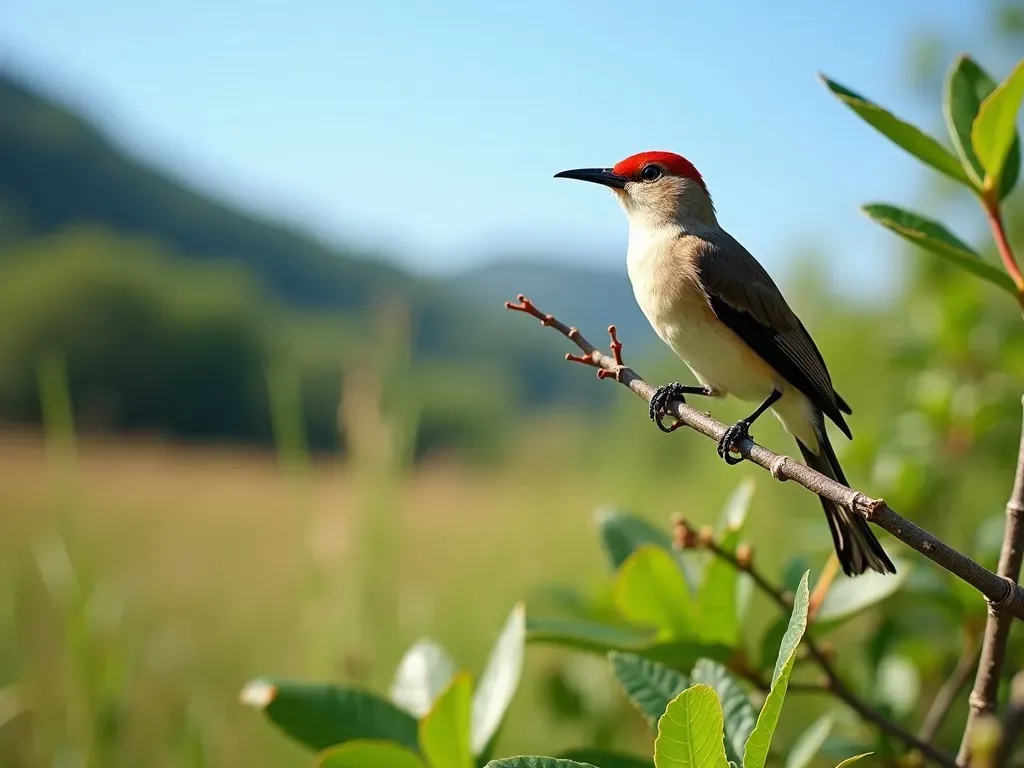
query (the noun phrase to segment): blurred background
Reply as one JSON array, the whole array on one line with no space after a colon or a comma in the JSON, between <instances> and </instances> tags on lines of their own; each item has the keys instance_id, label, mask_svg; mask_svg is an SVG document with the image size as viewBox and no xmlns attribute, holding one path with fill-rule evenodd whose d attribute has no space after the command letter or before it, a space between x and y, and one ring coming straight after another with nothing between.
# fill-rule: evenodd
<instances>
[{"instance_id":1,"label":"blurred background","mask_svg":"<svg viewBox=\"0 0 1024 768\"><path fill-rule=\"evenodd\" d=\"M628 3L262 2L8 0L0 10L0 764L19 766L301 766L309 759L236 701L242 684L260 674L354 681L383 691L405 646L429 634L476 673L514 601L542 611L550 583L599 584L606 578L592 520L602 505L631 510L667 528L671 512L710 522L744 476L758 479L749 537L766 572L777 574L795 551L817 571L831 550L818 502L748 466L724 467L707 441L681 432L668 439L652 427L638 398L561 359L568 342L501 304L521 292L601 344L607 324L618 324L628 362L656 384L686 375L644 323L624 274L626 225L610 194L551 178L561 169L609 164L645 148L680 151L704 172L723 222L771 271L821 347L840 392L853 405L855 442L836 441L850 480L994 567L1019 433L1024 354L1020 314L1002 294L897 241L857 210L869 200L902 204L944 221L994 259L981 211L972 200L878 136L831 97L815 76L820 71L942 137L942 78L958 52L971 53L999 80L1024 53L1024 3L995 0L848 4L645 2ZM546 752L592 740L640 751L648 738L641 718L615 699L587 658L533 645L498 753ZM904 660L890 707L913 719L982 618L924 614L896 596L897 609L845 628L836 644L854 660L883 624L903 640L890 651ZM791 454L790 441L774 423L759 424L758 441ZM796 732L815 701L794 698L781 727ZM1020 248L1024 196L1008 200L1009 226ZM746 406L726 403L713 413L732 422Z\"/></svg>"}]
</instances>

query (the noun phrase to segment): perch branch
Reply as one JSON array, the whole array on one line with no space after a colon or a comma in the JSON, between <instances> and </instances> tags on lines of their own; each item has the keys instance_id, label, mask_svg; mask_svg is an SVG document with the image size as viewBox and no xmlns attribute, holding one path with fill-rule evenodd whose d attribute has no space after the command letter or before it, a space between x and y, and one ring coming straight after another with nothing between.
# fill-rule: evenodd
<instances>
[{"instance_id":1,"label":"perch branch","mask_svg":"<svg viewBox=\"0 0 1024 768\"><path fill-rule=\"evenodd\" d=\"M854 694L841 679L831 662L829 656L808 632L804 636L802 641L814 661L820 669L825 679L825 685L809 687L804 690L829 692L852 708L866 721L871 722L883 732L902 742L945 768L956 768L952 758L891 720ZM774 601L785 614L789 614L793 607L792 596L766 578L753 564L748 551L742 555L726 550L711 537L698 535L682 515L677 515L673 522L675 530L674 542L681 548L701 546L728 563L740 572L748 575L757 587Z\"/></svg>"},{"instance_id":2,"label":"perch branch","mask_svg":"<svg viewBox=\"0 0 1024 768\"><path fill-rule=\"evenodd\" d=\"M779 481L791 480L824 498L831 500L864 517L981 592L989 602L991 609L1024 620L1024 593L1014 576L993 573L895 512L881 499L875 499L827 477L790 457L777 454L747 438L734 446L742 457L768 471ZM567 355L569 359L597 368L598 378L613 378L649 403L656 389L621 361L621 347L614 357L599 350L583 337L578 329L568 326L552 315L543 313L521 294L517 303L505 302L506 308L531 315L566 336L583 352L583 356ZM728 427L709 415L678 401L671 401L667 407L678 423L718 442L724 435Z\"/></svg>"},{"instance_id":3,"label":"perch branch","mask_svg":"<svg viewBox=\"0 0 1024 768\"><path fill-rule=\"evenodd\" d=\"M970 764L972 731L981 718L995 713L999 685L1011 623L1009 618L990 602L978 668L969 701L970 708L964 733L957 759L959 765L964 766ZM1023 425L1014 484L1005 509L1004 538L998 565L998 574L1009 582L1016 582L1019 576L1024 548L1024 451L1024 427Z\"/></svg>"}]
</instances>

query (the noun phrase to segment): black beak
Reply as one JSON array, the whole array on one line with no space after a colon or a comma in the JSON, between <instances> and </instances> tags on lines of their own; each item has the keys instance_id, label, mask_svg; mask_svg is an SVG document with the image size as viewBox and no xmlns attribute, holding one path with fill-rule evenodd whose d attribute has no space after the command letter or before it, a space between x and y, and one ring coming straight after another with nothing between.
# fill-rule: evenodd
<instances>
[{"instance_id":1,"label":"black beak","mask_svg":"<svg viewBox=\"0 0 1024 768\"><path fill-rule=\"evenodd\" d=\"M567 178L591 182L617 189L623 189L628 180L627 178L616 174L610 169L590 168L592 169L579 169L563 171L555 174L555 178Z\"/></svg>"}]
</instances>

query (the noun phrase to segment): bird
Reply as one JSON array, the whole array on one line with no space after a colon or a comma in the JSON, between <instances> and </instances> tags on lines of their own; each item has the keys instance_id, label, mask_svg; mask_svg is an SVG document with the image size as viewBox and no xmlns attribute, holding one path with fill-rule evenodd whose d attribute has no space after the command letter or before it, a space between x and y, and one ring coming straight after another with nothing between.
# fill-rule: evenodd
<instances>
[{"instance_id":1,"label":"bird","mask_svg":"<svg viewBox=\"0 0 1024 768\"><path fill-rule=\"evenodd\" d=\"M848 484L826 432L826 416L852 441L852 434L843 414L852 415L852 409L836 391L822 355L806 329L766 270L745 247L720 225L706 182L691 161L671 151L646 151L626 157L612 167L575 169L558 172L555 177L591 182L611 188L628 220L627 272L636 301L657 335L690 368L700 385L667 384L658 388L650 402L649 416L663 432L673 431L664 422L670 400L685 402L685 395L723 398L729 395L758 406L751 414L730 427L718 444L718 455L731 466L743 460L731 454L759 417L770 409L796 441L806 465L844 485ZM893 574L897 571L863 516L820 496L838 560L848 578L870 571Z\"/></svg>"}]
</instances>

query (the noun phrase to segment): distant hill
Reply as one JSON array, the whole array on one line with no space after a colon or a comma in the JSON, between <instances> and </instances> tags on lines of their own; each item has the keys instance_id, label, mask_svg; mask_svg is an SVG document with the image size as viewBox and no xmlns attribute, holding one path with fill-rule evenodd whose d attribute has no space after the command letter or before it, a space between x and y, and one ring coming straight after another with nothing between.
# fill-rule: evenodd
<instances>
[{"instance_id":1,"label":"distant hill","mask_svg":"<svg viewBox=\"0 0 1024 768\"><path fill-rule=\"evenodd\" d=\"M0 72L0 213L5 221L0 232L30 234L48 233L68 223L99 222L119 231L153 236L178 254L197 259L217 258L245 262L273 295L298 306L330 308L363 308L383 290L411 291L415 281L397 268L371 260L358 253L329 248L309 236L195 192L160 169L125 153L89 122L57 102L38 93L8 73Z\"/></svg>"},{"instance_id":2,"label":"distant hill","mask_svg":"<svg viewBox=\"0 0 1024 768\"><path fill-rule=\"evenodd\" d=\"M524 289L598 332L610 313L629 339L636 316L621 309L611 313L596 310L606 297L618 307L629 307L621 281L610 275L552 270L535 292L533 277L522 282L518 277L538 274L532 267L521 272L486 269L458 280L465 290L452 290L450 281L417 277L358 251L327 244L302 231L196 191L155 164L127 153L88 119L9 72L0 70L0 245L17 239L45 236L72 224L95 223L117 232L149 238L161 244L171 257L214 263L230 262L248 268L272 299L306 312L338 312L359 323L382 298L404 297L412 314L414 355L421 360L465 363L477 370L487 369L513 382L527 403L534 405L569 400L604 400L608 388L578 387L579 375L561 360L562 343L504 312L500 305L477 301L482 297L506 298L509 285Z\"/></svg>"},{"instance_id":3,"label":"distant hill","mask_svg":"<svg viewBox=\"0 0 1024 768\"><path fill-rule=\"evenodd\" d=\"M491 302L514 299L516 293L523 293L544 309L577 326L594 344L603 344L606 337L604 332L609 324L615 324L620 338L629 349L642 350L658 340L637 305L623 265L620 272L562 265L536 258L526 259L512 257L475 267L456 276L452 284L468 296Z\"/></svg>"}]
</instances>

